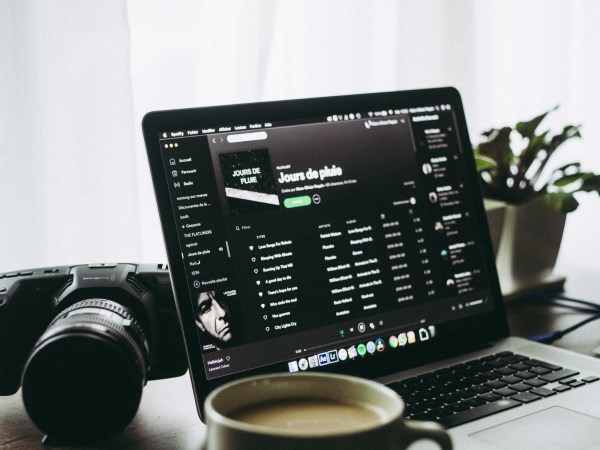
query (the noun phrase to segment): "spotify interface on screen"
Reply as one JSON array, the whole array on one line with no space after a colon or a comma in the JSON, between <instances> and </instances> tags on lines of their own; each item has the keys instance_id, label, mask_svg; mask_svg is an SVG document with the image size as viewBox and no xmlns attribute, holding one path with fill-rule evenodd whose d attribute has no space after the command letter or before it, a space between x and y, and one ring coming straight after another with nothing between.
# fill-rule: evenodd
<instances>
[{"instance_id":1,"label":"spotify interface on screen","mask_svg":"<svg viewBox=\"0 0 600 450\"><path fill-rule=\"evenodd\" d=\"M433 105L410 109L355 112L285 123L269 122L221 125L211 128L165 131L160 137L181 251L186 270L207 377L212 378L277 363L289 364L290 371L305 370L326 364L347 363L368 353L397 351L400 347L436 337L436 324L488 310L492 305L471 198L451 105Z\"/></svg>"}]
</instances>

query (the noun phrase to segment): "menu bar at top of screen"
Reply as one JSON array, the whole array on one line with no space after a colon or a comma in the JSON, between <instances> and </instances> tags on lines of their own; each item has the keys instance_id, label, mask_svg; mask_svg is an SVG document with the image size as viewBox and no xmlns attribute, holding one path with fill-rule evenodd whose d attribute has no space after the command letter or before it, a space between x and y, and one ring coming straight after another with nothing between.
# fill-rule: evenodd
<instances>
[{"instance_id":1,"label":"menu bar at top of screen","mask_svg":"<svg viewBox=\"0 0 600 450\"><path fill-rule=\"evenodd\" d=\"M169 131L162 132L160 135L163 140L175 139L220 133L249 131L273 128L277 126L283 126L295 124L326 122L337 122L367 119L379 119L388 117L412 115L414 120L437 120L436 113L441 112L450 111L452 108L450 104L437 104L432 106L425 106L409 108L402 108L386 109L363 112L347 112L338 114L334 114L303 119L285 120L261 122L254 122L242 124L225 124L205 127L196 129Z\"/></svg>"}]
</instances>

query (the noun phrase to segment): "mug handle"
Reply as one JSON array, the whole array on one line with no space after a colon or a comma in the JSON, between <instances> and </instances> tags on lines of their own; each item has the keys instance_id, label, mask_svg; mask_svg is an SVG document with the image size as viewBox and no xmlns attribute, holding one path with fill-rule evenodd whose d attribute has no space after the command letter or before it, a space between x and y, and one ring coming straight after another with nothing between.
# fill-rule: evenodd
<instances>
[{"instance_id":1,"label":"mug handle","mask_svg":"<svg viewBox=\"0 0 600 450\"><path fill-rule=\"evenodd\" d=\"M440 424L433 422L420 422L405 420L401 420L401 427L398 427L399 434L397 442L400 444L400 449L404 449L414 442L421 439L428 439L437 443L442 450L452 450L453 446L451 439L448 433Z\"/></svg>"}]
</instances>

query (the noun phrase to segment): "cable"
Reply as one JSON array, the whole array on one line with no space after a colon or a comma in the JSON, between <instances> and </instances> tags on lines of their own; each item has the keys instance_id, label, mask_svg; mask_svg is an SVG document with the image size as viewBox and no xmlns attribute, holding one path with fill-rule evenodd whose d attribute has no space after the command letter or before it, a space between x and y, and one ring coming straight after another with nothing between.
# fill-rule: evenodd
<instances>
[{"instance_id":1,"label":"cable","mask_svg":"<svg viewBox=\"0 0 600 450\"><path fill-rule=\"evenodd\" d=\"M587 324L600 318L600 304L595 303L585 300L577 299L558 294L550 294L538 291L529 293L531 297L548 303L570 308L582 312L594 313L593 315L565 329L531 336L528 339L542 343L550 344L560 339L567 334ZM559 303L563 301L569 302L585 306L566 305Z\"/></svg>"},{"instance_id":2,"label":"cable","mask_svg":"<svg viewBox=\"0 0 600 450\"><path fill-rule=\"evenodd\" d=\"M534 291L528 294L532 298L546 302L555 304L559 301L563 301L575 303L587 306L594 311L600 311L600 304L585 300L578 299L566 296L559 294L551 294L544 292ZM575 309L577 308L573 306L568 306Z\"/></svg>"},{"instance_id":3,"label":"cable","mask_svg":"<svg viewBox=\"0 0 600 450\"><path fill-rule=\"evenodd\" d=\"M595 314L595 315L585 319L565 329L547 333L534 335L527 338L537 342L549 344L554 342L560 339L565 335L581 327L586 324L595 320L600 319L600 313Z\"/></svg>"}]
</instances>

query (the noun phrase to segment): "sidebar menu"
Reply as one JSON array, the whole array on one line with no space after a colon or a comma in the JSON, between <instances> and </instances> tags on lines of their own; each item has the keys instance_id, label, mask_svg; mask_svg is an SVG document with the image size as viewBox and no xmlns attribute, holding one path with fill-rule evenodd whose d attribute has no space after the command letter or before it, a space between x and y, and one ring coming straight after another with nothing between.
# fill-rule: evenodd
<instances>
[{"instance_id":1,"label":"sidebar menu","mask_svg":"<svg viewBox=\"0 0 600 450\"><path fill-rule=\"evenodd\" d=\"M216 185L208 144L204 137L180 137L180 138L160 140L165 160L166 174L174 208L175 219L182 250L182 256L188 276L189 289L193 292L202 292L214 289L230 281L232 274L229 258L230 255L221 212L221 207Z\"/></svg>"}]
</instances>

